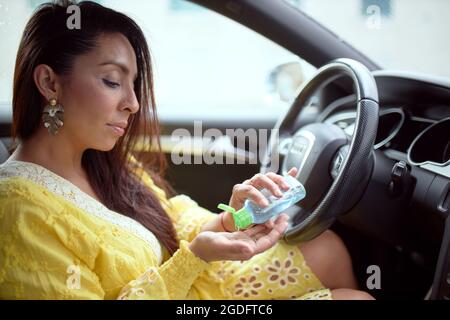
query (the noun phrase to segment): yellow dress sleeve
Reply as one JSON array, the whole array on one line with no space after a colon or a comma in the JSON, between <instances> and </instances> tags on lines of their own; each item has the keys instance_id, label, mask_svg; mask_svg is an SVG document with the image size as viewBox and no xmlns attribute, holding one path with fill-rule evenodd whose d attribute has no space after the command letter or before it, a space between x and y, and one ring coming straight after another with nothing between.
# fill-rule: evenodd
<instances>
[{"instance_id":1,"label":"yellow dress sleeve","mask_svg":"<svg viewBox=\"0 0 450 320\"><path fill-rule=\"evenodd\" d=\"M130 300L166 299L177 300L186 299L193 283L204 269L208 266L208 263L195 256L188 248L188 242L181 240L180 247L171 258L166 261L161 267L151 267L137 279L130 282L121 292L118 299L123 300Z\"/></svg>"},{"instance_id":2,"label":"yellow dress sleeve","mask_svg":"<svg viewBox=\"0 0 450 320\"><path fill-rule=\"evenodd\" d=\"M175 229L180 240L192 241L199 232L205 223L217 218L217 215L206 209L199 206L198 203L193 200L188 196L183 194L175 196L169 199L167 199L165 192L155 184L148 173L141 169L136 171L137 175L145 185L152 189L161 202L161 204L173 222Z\"/></svg>"},{"instance_id":3,"label":"yellow dress sleeve","mask_svg":"<svg viewBox=\"0 0 450 320\"><path fill-rule=\"evenodd\" d=\"M92 270L95 264L95 257L99 251L99 247L95 243L95 235L85 231L82 237L70 236L69 230L76 232L78 226L66 227L60 221L67 218L64 214L64 208L55 202L41 201L24 189L9 190L2 184L0 189L0 299L100 299L104 298L104 291L98 277ZM80 258L77 250L82 250L90 253ZM75 239L82 242L74 243Z\"/></svg>"},{"instance_id":4,"label":"yellow dress sleeve","mask_svg":"<svg viewBox=\"0 0 450 320\"><path fill-rule=\"evenodd\" d=\"M67 213L67 208L61 203L50 196L49 192L39 189L35 190L19 185L13 188L4 183L0 183L0 299L105 299L105 292L101 279L107 279L109 275L101 274L97 265L99 260L108 261L103 257L110 254L114 257L114 252L109 252L108 246L102 246L102 240L94 230L89 229L73 216ZM180 247L170 259L160 266L151 266L140 276L122 285L117 298L124 299L184 299L188 294L194 281L209 264L194 255L190 250L186 241L181 241ZM119 278L115 283L121 283Z\"/></svg>"}]
</instances>

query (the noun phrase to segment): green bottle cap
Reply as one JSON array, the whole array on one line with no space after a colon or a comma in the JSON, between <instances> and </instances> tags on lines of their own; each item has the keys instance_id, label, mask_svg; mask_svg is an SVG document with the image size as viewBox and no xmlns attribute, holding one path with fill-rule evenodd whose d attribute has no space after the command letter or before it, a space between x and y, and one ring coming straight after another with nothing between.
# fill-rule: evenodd
<instances>
[{"instance_id":1,"label":"green bottle cap","mask_svg":"<svg viewBox=\"0 0 450 320\"><path fill-rule=\"evenodd\" d=\"M253 224L253 219L251 213L244 208L246 207L244 207L237 211L232 207L221 203L221 204L218 205L218 208L231 213L237 230L244 229Z\"/></svg>"}]
</instances>

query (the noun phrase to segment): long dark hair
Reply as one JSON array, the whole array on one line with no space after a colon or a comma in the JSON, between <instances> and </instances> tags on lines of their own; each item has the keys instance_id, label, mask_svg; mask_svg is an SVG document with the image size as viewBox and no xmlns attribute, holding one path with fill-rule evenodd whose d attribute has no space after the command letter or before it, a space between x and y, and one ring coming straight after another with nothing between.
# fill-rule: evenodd
<instances>
[{"instance_id":1,"label":"long dark hair","mask_svg":"<svg viewBox=\"0 0 450 320\"><path fill-rule=\"evenodd\" d=\"M17 55L14 76L13 103L13 120L12 135L14 142L17 138L25 142L38 129L45 101L38 91L33 79L33 72L37 65L44 64L49 66L58 74L69 74L75 57L86 53L95 48L98 37L104 34L121 33L128 39L135 52L138 71L138 75L134 85L135 93L140 105L139 111L130 117L126 133L117 142L113 149L107 152L89 149L84 152L82 162L93 188L102 201L110 209L128 216L138 221L155 234L171 255L179 246L172 222L151 190L143 185L132 171L129 155L133 154L153 179L156 185L164 189L169 197L175 192L163 178L168 163L161 149L159 135L160 131L155 106L151 59L149 49L143 32L133 20L123 14L89 1L78 2L81 14L81 29L71 29L67 28L67 6L75 4L71 1L58 1L41 5L34 13L25 27ZM134 152L139 145L148 147L149 152Z\"/></svg>"}]
</instances>

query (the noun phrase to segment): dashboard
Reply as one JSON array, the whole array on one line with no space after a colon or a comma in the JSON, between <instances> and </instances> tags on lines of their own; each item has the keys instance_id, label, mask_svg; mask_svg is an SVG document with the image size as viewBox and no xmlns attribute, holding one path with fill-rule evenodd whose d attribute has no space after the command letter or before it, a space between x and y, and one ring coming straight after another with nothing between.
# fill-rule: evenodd
<instances>
[{"instance_id":1,"label":"dashboard","mask_svg":"<svg viewBox=\"0 0 450 320\"><path fill-rule=\"evenodd\" d=\"M400 72L396 73L381 71L374 74L379 89L380 101L379 123L374 148L383 152L388 156L404 159L411 166L416 166L450 179L450 80L441 78L426 77L421 75ZM355 105L355 95L350 95L335 100L326 107L320 116L320 121L339 126L351 138L355 125L356 114Z\"/></svg>"},{"instance_id":2,"label":"dashboard","mask_svg":"<svg viewBox=\"0 0 450 320\"><path fill-rule=\"evenodd\" d=\"M374 145L374 164L370 180L359 203L340 219L342 224L409 252L419 256L415 261L418 265L431 266L429 271L433 278L428 280L433 282L431 293L432 297L450 297L450 208L450 79L403 72L387 71L378 71L373 73L377 85L379 97L379 116L377 136ZM319 116L319 121L340 126L350 139L355 128L356 110L356 96L347 94L329 99Z\"/></svg>"}]
</instances>

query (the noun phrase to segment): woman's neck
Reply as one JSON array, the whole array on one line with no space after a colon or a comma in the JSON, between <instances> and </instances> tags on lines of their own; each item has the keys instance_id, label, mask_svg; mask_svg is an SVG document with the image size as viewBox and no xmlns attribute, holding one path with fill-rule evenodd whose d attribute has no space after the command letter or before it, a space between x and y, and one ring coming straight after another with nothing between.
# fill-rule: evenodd
<instances>
[{"instance_id":1,"label":"woman's neck","mask_svg":"<svg viewBox=\"0 0 450 320\"><path fill-rule=\"evenodd\" d=\"M23 140L11 156L11 159L36 163L48 169L70 181L76 181L82 179L86 179L86 174L81 163L81 158L84 151L79 149L78 151L74 145L66 140L62 132L58 133L61 136L51 136L46 132L38 129L38 132L24 142Z\"/></svg>"},{"instance_id":2,"label":"woman's neck","mask_svg":"<svg viewBox=\"0 0 450 320\"><path fill-rule=\"evenodd\" d=\"M81 159L83 152L79 151L77 152L73 145L66 141L62 135L57 138L49 136L45 131L44 135L40 134L36 134L31 138L21 143L11 156L11 160L16 160L30 162L40 165L72 183L85 193L100 202L100 199L92 187L90 183L86 172L82 166Z\"/></svg>"}]
</instances>

